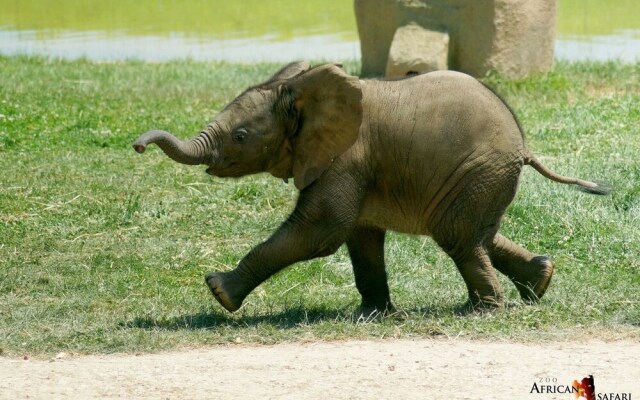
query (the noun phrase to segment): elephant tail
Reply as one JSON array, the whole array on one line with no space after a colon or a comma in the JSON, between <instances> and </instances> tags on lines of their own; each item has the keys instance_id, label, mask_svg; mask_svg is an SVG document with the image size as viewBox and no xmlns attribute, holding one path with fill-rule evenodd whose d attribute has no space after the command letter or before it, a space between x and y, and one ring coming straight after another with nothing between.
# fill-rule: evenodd
<instances>
[{"instance_id":1,"label":"elephant tail","mask_svg":"<svg viewBox=\"0 0 640 400\"><path fill-rule=\"evenodd\" d=\"M529 165L531 166L542 175L547 178L556 182L567 184L576 185L580 190L590 194L603 195L611 194L612 188L607 182L600 182L588 181L573 177L568 177L560 175L554 172L541 163L535 156L530 154L525 157L525 165Z\"/></svg>"}]
</instances>

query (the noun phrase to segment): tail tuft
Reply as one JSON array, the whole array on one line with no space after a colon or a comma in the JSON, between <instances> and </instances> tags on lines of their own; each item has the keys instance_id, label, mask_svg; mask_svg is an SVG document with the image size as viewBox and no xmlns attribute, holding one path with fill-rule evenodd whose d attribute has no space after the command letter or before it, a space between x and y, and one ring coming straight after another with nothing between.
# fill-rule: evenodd
<instances>
[{"instance_id":1,"label":"tail tuft","mask_svg":"<svg viewBox=\"0 0 640 400\"><path fill-rule=\"evenodd\" d=\"M605 182L599 181L588 181L572 177L568 177L560 175L552 171L545 166L535 157L529 153L524 156L525 158L524 163L533 167L537 171L545 177L554 181L565 184L576 185L578 189L586 193L598 195L607 195L611 193L613 189L611 185Z\"/></svg>"},{"instance_id":2,"label":"tail tuft","mask_svg":"<svg viewBox=\"0 0 640 400\"><path fill-rule=\"evenodd\" d=\"M613 190L613 186L607 182L599 181L592 181L596 186L588 185L590 186L577 186L578 189L586 193L597 195L609 195Z\"/></svg>"}]
</instances>

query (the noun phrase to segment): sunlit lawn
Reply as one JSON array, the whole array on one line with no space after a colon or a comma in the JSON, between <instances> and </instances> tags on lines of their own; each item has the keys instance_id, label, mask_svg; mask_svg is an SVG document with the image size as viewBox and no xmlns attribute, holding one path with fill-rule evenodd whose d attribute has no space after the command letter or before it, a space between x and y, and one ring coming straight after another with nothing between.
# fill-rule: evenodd
<instances>
[{"instance_id":1,"label":"sunlit lawn","mask_svg":"<svg viewBox=\"0 0 640 400\"><path fill-rule=\"evenodd\" d=\"M138 134L153 127L170 130L182 137L193 137L220 108L246 87L268 77L280 66L271 64L243 65L185 62L154 64L135 62L101 64L84 61L66 62L17 57L0 60L0 355L44 355L59 352L142 352L236 341L267 343L303 340L444 335L458 337L522 340L552 340L583 337L640 338L640 261L640 65L560 63L552 73L513 82L494 77L486 78L514 107L527 133L529 145L547 165L564 174L610 181L617 190L609 197L590 196L549 181L527 168L518 194L503 223L502 232L533 251L551 256L558 266L551 287L539 306L524 306L512 285L502 280L509 299L506 309L487 314L460 316L455 311L466 299L466 289L453 263L427 238L391 234L386 244L392 297L400 311L397 316L360 322L352 314L359 302L346 252L290 267L257 289L237 314L226 313L212 298L202 279L206 271L231 269L243 255L272 232L291 210L296 198L295 188L265 174L233 181L210 178L201 167L182 166L171 161L154 148L141 157L129 147ZM353 62L347 68L356 74L359 67Z\"/></svg>"}]
</instances>

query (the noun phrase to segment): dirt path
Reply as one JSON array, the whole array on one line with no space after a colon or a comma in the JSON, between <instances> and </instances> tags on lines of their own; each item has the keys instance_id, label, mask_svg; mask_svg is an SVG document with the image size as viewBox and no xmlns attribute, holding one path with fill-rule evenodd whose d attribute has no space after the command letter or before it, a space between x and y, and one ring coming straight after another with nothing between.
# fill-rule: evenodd
<instances>
[{"instance_id":1,"label":"dirt path","mask_svg":"<svg viewBox=\"0 0 640 400\"><path fill-rule=\"evenodd\" d=\"M142 356L126 355L64 357L55 361L0 359L0 399L27 398L87 398L256 399L282 398L329 399L575 399L569 394L531 393L535 382L538 387L549 385L547 378L564 387L590 374L594 376L597 393L630 393L640 399L640 343L628 342L578 342L544 344L493 343L457 340L426 339L417 340L356 341L327 343L285 344L274 346L256 346L237 345ZM607 397L607 400L620 400L624 398Z\"/></svg>"}]
</instances>

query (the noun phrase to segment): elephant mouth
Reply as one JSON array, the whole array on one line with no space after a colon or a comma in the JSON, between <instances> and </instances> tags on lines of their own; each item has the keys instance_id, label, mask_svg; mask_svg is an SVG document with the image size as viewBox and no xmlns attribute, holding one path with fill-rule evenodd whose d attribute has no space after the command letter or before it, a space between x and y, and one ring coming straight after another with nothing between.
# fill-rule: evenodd
<instances>
[{"instance_id":1,"label":"elephant mouth","mask_svg":"<svg viewBox=\"0 0 640 400\"><path fill-rule=\"evenodd\" d=\"M224 166L210 166L205 171L207 174L223 178L226 177L235 177L243 175L243 173L238 163L236 162L231 162Z\"/></svg>"}]
</instances>

